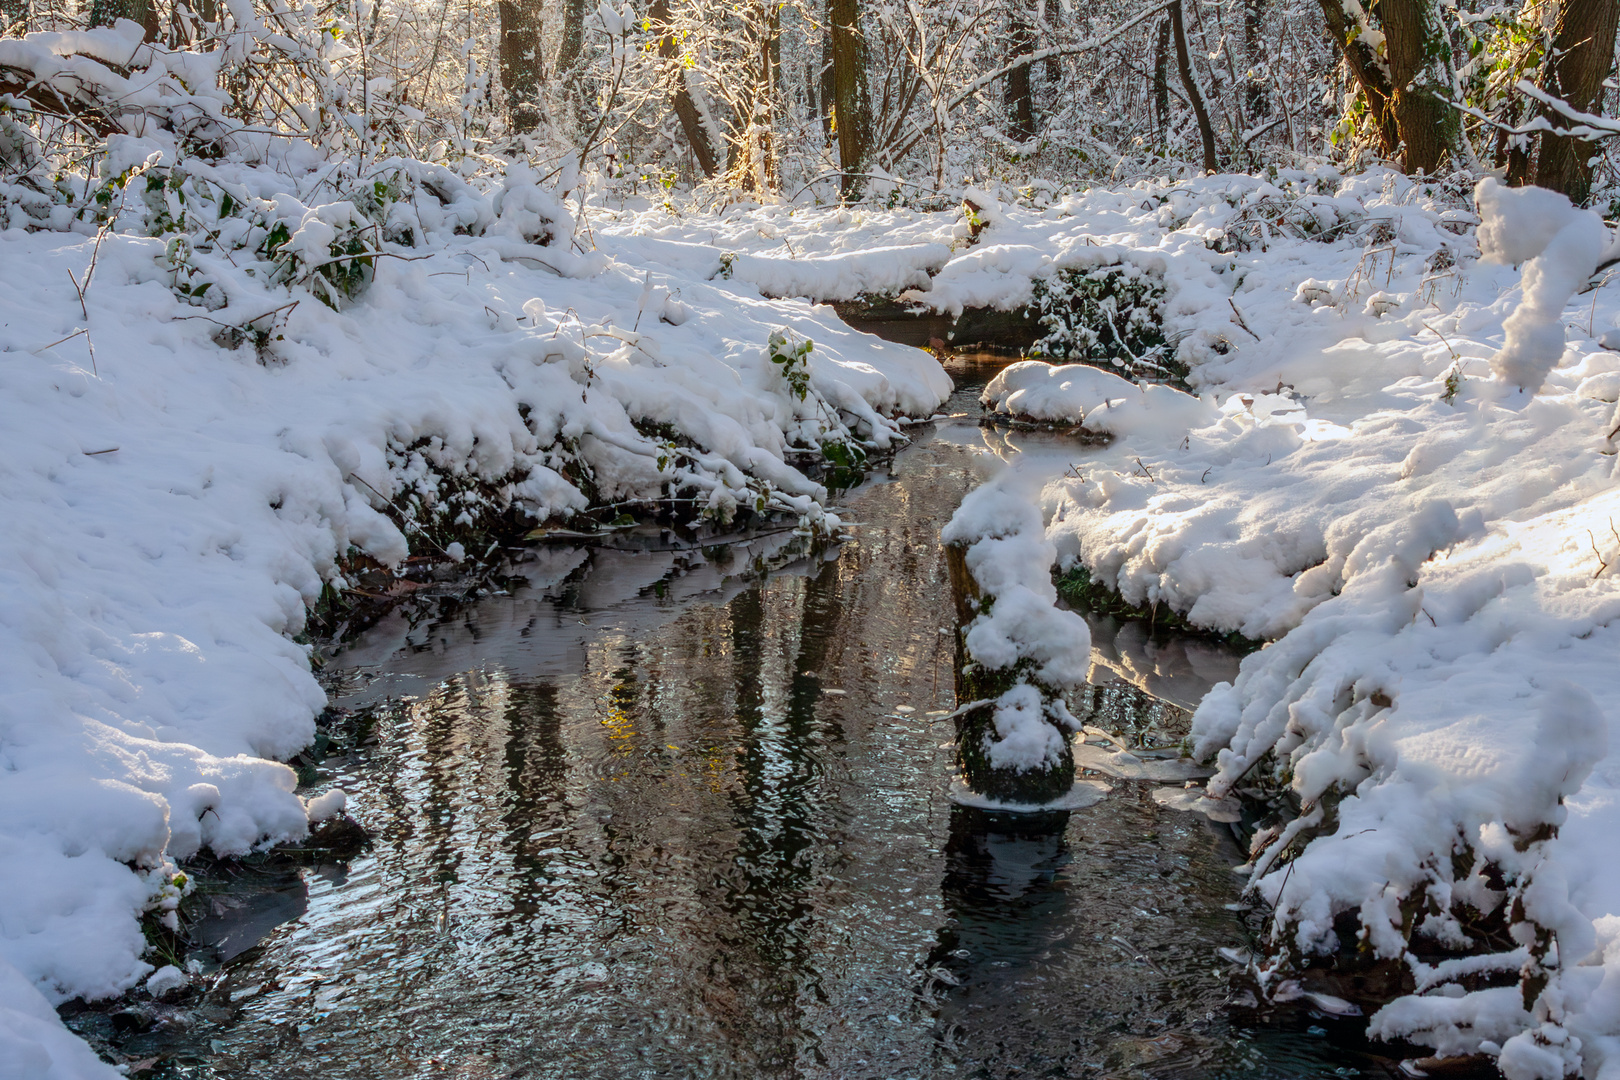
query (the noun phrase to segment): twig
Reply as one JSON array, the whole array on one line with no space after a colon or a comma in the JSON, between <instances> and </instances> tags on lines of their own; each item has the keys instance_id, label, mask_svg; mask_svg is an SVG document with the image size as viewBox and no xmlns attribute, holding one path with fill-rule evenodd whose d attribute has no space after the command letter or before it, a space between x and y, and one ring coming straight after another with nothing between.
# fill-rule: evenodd
<instances>
[{"instance_id":1,"label":"twig","mask_svg":"<svg viewBox=\"0 0 1620 1080\"><path fill-rule=\"evenodd\" d=\"M1246 332L1258 342L1260 338L1247 324L1240 310L1232 298L1228 298L1228 302L1234 314L1236 323Z\"/></svg>"},{"instance_id":2,"label":"twig","mask_svg":"<svg viewBox=\"0 0 1620 1080\"><path fill-rule=\"evenodd\" d=\"M1588 531L1594 555L1598 558L1599 566L1592 579L1595 580L1608 568L1610 564L1604 560L1595 542L1595 536L1589 528Z\"/></svg>"},{"instance_id":3,"label":"twig","mask_svg":"<svg viewBox=\"0 0 1620 1080\"><path fill-rule=\"evenodd\" d=\"M1425 322L1420 324L1435 334L1448 349L1454 361L1461 359L1454 349L1450 344L1448 339L1435 328Z\"/></svg>"},{"instance_id":4,"label":"twig","mask_svg":"<svg viewBox=\"0 0 1620 1080\"><path fill-rule=\"evenodd\" d=\"M97 456L117 452L121 447L113 447L95 451L89 451L83 452L85 456Z\"/></svg>"},{"instance_id":5,"label":"twig","mask_svg":"<svg viewBox=\"0 0 1620 1080\"><path fill-rule=\"evenodd\" d=\"M1136 465L1140 468L1150 481L1156 483L1156 479L1153 475L1148 467L1138 457L1134 459Z\"/></svg>"}]
</instances>

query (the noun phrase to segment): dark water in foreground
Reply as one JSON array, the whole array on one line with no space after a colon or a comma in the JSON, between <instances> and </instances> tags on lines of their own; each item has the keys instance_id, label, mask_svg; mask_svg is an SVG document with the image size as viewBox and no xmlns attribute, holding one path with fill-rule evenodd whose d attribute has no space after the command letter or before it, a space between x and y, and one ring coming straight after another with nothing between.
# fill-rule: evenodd
<instances>
[{"instance_id":1,"label":"dark water in foreground","mask_svg":"<svg viewBox=\"0 0 1620 1080\"><path fill-rule=\"evenodd\" d=\"M370 741L323 767L376 842L350 865L303 871L304 912L225 969L208 999L225 1022L192 1032L199 1051L181 1075L241 1078L1021 1077L1298 1078L1385 1074L1382 1065L1337 1047L1308 1014L1249 1026L1229 1008L1228 968L1214 949L1245 944L1237 848L1227 827L1156 806L1150 784L1116 780L1102 803L1067 814L1003 817L951 804L949 727L926 714L952 708L950 601L937 539L994 435L967 421L923 427L888 473L846 499L853 537L833 552L807 557L787 533L715 549L671 552L544 549L514 568L529 584L476 600L435 624L384 623L341 656L336 703L373 710ZM1118 683L1081 695L1093 722L1160 743L1180 737L1186 714ZM1187 691L1232 662L1197 646L1132 647L1127 627L1118 664Z\"/></svg>"}]
</instances>

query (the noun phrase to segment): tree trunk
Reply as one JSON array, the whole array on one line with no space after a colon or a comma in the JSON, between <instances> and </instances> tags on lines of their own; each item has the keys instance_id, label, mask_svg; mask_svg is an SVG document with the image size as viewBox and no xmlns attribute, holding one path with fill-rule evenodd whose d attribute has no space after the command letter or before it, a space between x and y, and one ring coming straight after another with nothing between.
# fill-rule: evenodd
<instances>
[{"instance_id":1,"label":"tree trunk","mask_svg":"<svg viewBox=\"0 0 1620 1080\"><path fill-rule=\"evenodd\" d=\"M859 0L828 0L828 21L831 58L832 101L841 172L841 195L846 201L858 198L865 182L864 176L872 146L872 108L867 76L867 53L859 25L860 11Z\"/></svg>"},{"instance_id":2,"label":"tree trunk","mask_svg":"<svg viewBox=\"0 0 1620 1080\"><path fill-rule=\"evenodd\" d=\"M1243 12L1244 62L1247 68L1245 73L1244 98L1245 110L1251 124L1271 114L1272 108L1265 80L1258 72L1265 60L1264 33L1264 17L1266 0L1245 0Z\"/></svg>"},{"instance_id":3,"label":"tree trunk","mask_svg":"<svg viewBox=\"0 0 1620 1080\"><path fill-rule=\"evenodd\" d=\"M716 154L686 80L685 70L680 61L680 49L670 25L670 0L654 0L648 12L649 24L660 34L658 52L661 59L675 62L670 65L674 82L672 106L704 177L714 177L719 169Z\"/></svg>"},{"instance_id":4,"label":"tree trunk","mask_svg":"<svg viewBox=\"0 0 1620 1080\"><path fill-rule=\"evenodd\" d=\"M1378 53L1360 34L1359 27L1347 17L1342 0L1319 0L1326 24L1365 100L1369 119L1373 123L1380 154L1387 159L1393 159L1400 150L1400 136L1390 104L1392 92Z\"/></svg>"},{"instance_id":5,"label":"tree trunk","mask_svg":"<svg viewBox=\"0 0 1620 1080\"><path fill-rule=\"evenodd\" d=\"M1167 7L1174 40L1179 75L1193 109L1201 137L1205 172L1216 173L1219 169L1214 133L1206 106L1195 79L1190 60L1183 20L1181 0L1175 0Z\"/></svg>"},{"instance_id":6,"label":"tree trunk","mask_svg":"<svg viewBox=\"0 0 1620 1080\"><path fill-rule=\"evenodd\" d=\"M562 15L562 35L554 71L560 79L572 81L574 68L582 56L585 13L585 0L563 0Z\"/></svg>"},{"instance_id":7,"label":"tree trunk","mask_svg":"<svg viewBox=\"0 0 1620 1080\"><path fill-rule=\"evenodd\" d=\"M1170 96L1168 78L1171 28L1169 18L1160 21L1157 37L1152 84L1155 119L1158 131L1158 143L1161 151L1167 148L1169 133Z\"/></svg>"},{"instance_id":8,"label":"tree trunk","mask_svg":"<svg viewBox=\"0 0 1620 1080\"><path fill-rule=\"evenodd\" d=\"M161 33L155 0L92 0L89 22L91 27L110 26L119 19L129 19L138 23L143 27L145 41L156 41Z\"/></svg>"},{"instance_id":9,"label":"tree trunk","mask_svg":"<svg viewBox=\"0 0 1620 1080\"><path fill-rule=\"evenodd\" d=\"M31 0L0 0L0 36L20 36L28 31L31 19Z\"/></svg>"},{"instance_id":10,"label":"tree trunk","mask_svg":"<svg viewBox=\"0 0 1620 1080\"><path fill-rule=\"evenodd\" d=\"M1409 174L1435 174L1457 145L1459 121L1456 111L1444 98L1451 91L1445 74L1449 48L1435 11L1434 0L1379 0L1386 42L1387 59L1393 93L1391 104L1402 145L1402 170Z\"/></svg>"},{"instance_id":11,"label":"tree trunk","mask_svg":"<svg viewBox=\"0 0 1620 1080\"><path fill-rule=\"evenodd\" d=\"M1036 131L1030 64L1025 64L1014 68L1007 74L1004 95L1004 103L1011 120L1010 137L1016 141L1024 142L1034 138ZM1034 46L1034 38L1026 15L1019 8L1015 0L1010 19L1008 39L1009 58L1014 59L1031 51Z\"/></svg>"},{"instance_id":12,"label":"tree trunk","mask_svg":"<svg viewBox=\"0 0 1620 1080\"><path fill-rule=\"evenodd\" d=\"M497 7L499 22L499 63L501 82L506 93L508 117L513 131L530 132L538 126L540 118L539 100L543 78L541 54L541 0L499 0Z\"/></svg>"},{"instance_id":13,"label":"tree trunk","mask_svg":"<svg viewBox=\"0 0 1620 1080\"><path fill-rule=\"evenodd\" d=\"M1545 89L1579 111L1592 112L1600 102L1604 82L1611 70L1620 11L1620 0L1564 0L1559 11L1555 34L1550 84ZM1535 183L1563 193L1578 205L1586 203L1591 191L1593 144L1580 139L1543 132ZM1568 127L1571 121L1548 108L1544 115L1557 126Z\"/></svg>"}]
</instances>

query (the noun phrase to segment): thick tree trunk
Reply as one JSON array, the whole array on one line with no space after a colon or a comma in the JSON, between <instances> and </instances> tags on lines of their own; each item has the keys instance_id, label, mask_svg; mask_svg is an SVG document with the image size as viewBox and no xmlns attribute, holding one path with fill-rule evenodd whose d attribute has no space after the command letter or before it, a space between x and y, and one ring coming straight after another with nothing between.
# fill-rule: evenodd
<instances>
[{"instance_id":1,"label":"thick tree trunk","mask_svg":"<svg viewBox=\"0 0 1620 1080\"><path fill-rule=\"evenodd\" d=\"M558 77L569 81L573 75L573 70L582 55L584 34L585 0L564 0L562 10L562 34L555 67Z\"/></svg>"},{"instance_id":2,"label":"thick tree trunk","mask_svg":"<svg viewBox=\"0 0 1620 1080\"><path fill-rule=\"evenodd\" d=\"M508 118L513 130L520 132L534 131L540 120L539 100L543 77L541 53L541 0L499 0L497 7L499 22L499 63L501 82L506 93Z\"/></svg>"},{"instance_id":3,"label":"thick tree trunk","mask_svg":"<svg viewBox=\"0 0 1620 1080\"><path fill-rule=\"evenodd\" d=\"M1620 11L1620 0L1564 0L1558 15L1548 91L1578 111L1594 111L1612 66ZM1588 201L1592 182L1592 170L1589 161L1595 149L1592 142L1545 132L1541 137L1540 155L1535 178L1535 184L1562 192L1578 205ZM1555 125L1568 127L1569 120L1549 108L1545 114Z\"/></svg>"},{"instance_id":4,"label":"thick tree trunk","mask_svg":"<svg viewBox=\"0 0 1620 1080\"><path fill-rule=\"evenodd\" d=\"M1219 172L1219 166L1213 129L1203 97L1194 77L1188 50L1183 19L1181 0L1176 0L1167 7L1174 40L1179 75L1195 115L1202 143L1205 171L1211 173Z\"/></svg>"},{"instance_id":5,"label":"thick tree trunk","mask_svg":"<svg viewBox=\"0 0 1620 1080\"><path fill-rule=\"evenodd\" d=\"M1031 65L1025 64L1014 68L1007 74L1004 95L1004 104L1010 119L1010 137L1016 141L1024 142L1035 137L1036 125L1031 77ZM1008 54L1011 59L1031 52L1034 46L1034 39L1027 17L1015 3L1011 12L1008 37Z\"/></svg>"},{"instance_id":6,"label":"thick tree trunk","mask_svg":"<svg viewBox=\"0 0 1620 1080\"><path fill-rule=\"evenodd\" d=\"M1373 125L1381 155L1392 160L1400 150L1400 136L1390 104L1392 91L1376 51L1360 34L1358 26L1347 17L1342 0L1319 0L1326 24L1365 100L1369 118Z\"/></svg>"},{"instance_id":7,"label":"thick tree trunk","mask_svg":"<svg viewBox=\"0 0 1620 1080\"><path fill-rule=\"evenodd\" d=\"M661 59L675 62L670 65L674 82L671 104L701 170L706 177L714 177L719 169L716 153L686 81L685 70L679 62L680 50L670 24L670 0L654 0L648 12L648 19L653 29L660 34L658 50Z\"/></svg>"},{"instance_id":8,"label":"thick tree trunk","mask_svg":"<svg viewBox=\"0 0 1620 1080\"><path fill-rule=\"evenodd\" d=\"M92 0L89 22L92 27L109 26L119 19L129 19L143 26L145 41L156 41L160 34L160 25L155 0Z\"/></svg>"},{"instance_id":9,"label":"thick tree trunk","mask_svg":"<svg viewBox=\"0 0 1620 1080\"><path fill-rule=\"evenodd\" d=\"M863 172L867 166L872 147L872 108L867 76L867 53L859 25L860 11L859 0L828 0L828 28L831 57L832 102L842 175L841 194L845 200L857 199L864 184Z\"/></svg>"},{"instance_id":10,"label":"thick tree trunk","mask_svg":"<svg viewBox=\"0 0 1620 1080\"><path fill-rule=\"evenodd\" d=\"M1459 118L1444 96L1450 91L1443 76L1449 49L1434 9L1434 0L1380 0L1379 8L1386 38L1387 59L1393 93L1391 104L1402 145L1402 170L1410 174L1435 174L1457 146Z\"/></svg>"}]
</instances>

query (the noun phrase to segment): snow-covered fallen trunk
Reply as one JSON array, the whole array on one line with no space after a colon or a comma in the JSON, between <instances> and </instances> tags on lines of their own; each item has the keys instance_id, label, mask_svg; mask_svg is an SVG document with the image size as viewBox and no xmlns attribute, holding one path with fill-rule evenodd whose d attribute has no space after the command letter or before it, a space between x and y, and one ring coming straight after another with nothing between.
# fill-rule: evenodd
<instances>
[{"instance_id":1,"label":"snow-covered fallen trunk","mask_svg":"<svg viewBox=\"0 0 1620 1080\"><path fill-rule=\"evenodd\" d=\"M1070 791L1076 766L1068 737L1081 726L1068 709L1062 694L1085 683L1090 657L1090 632L1080 615L1055 607L1057 595L1049 574L1057 552L1045 536L1041 518L1026 495L1008 489L1009 475L973 491L942 532L961 617L959 659L958 759L970 791L1000 803L1032 805L1050 802Z\"/></svg>"}]
</instances>

